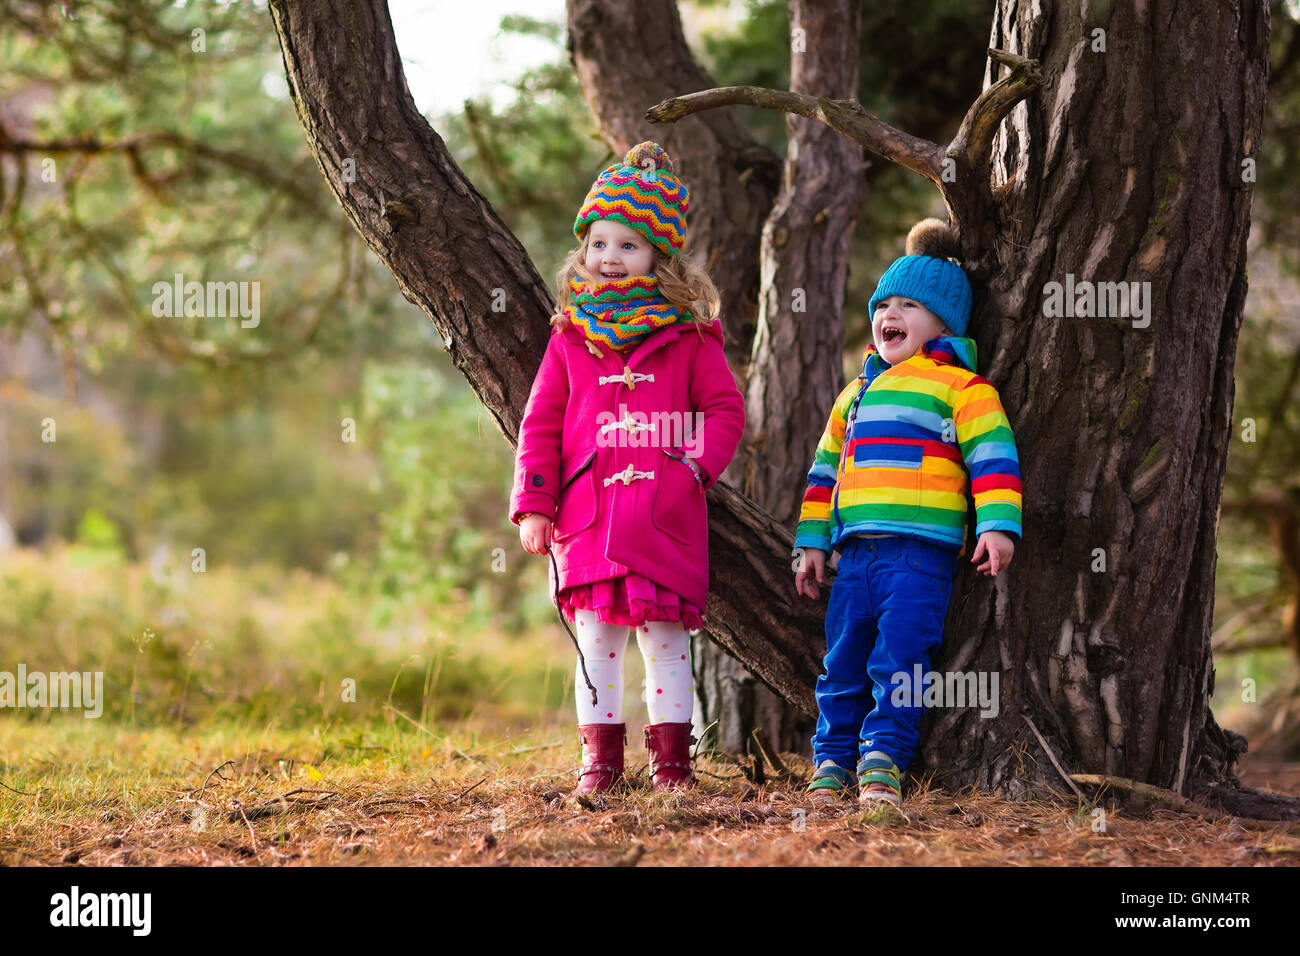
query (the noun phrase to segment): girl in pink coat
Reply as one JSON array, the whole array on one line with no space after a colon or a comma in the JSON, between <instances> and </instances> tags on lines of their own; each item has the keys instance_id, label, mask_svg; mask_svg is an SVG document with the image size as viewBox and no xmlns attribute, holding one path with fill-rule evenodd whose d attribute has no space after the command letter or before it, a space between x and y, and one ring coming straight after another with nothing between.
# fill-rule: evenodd
<instances>
[{"instance_id":1,"label":"girl in pink coat","mask_svg":"<svg viewBox=\"0 0 1300 956\"><path fill-rule=\"evenodd\" d=\"M649 724L643 731L654 789L693 784L689 753L693 690L688 631L701 628L708 592L708 524L705 493L731 461L744 430L744 402L725 358L716 291L708 276L682 257L690 197L662 147L646 141L598 175L573 225L580 242L558 272L559 310L520 425L510 511L526 552L552 555L551 584L560 613L577 627L576 701L583 758L577 793L606 790L622 775L626 737L622 703L623 659L632 628L645 662Z\"/></svg>"}]
</instances>

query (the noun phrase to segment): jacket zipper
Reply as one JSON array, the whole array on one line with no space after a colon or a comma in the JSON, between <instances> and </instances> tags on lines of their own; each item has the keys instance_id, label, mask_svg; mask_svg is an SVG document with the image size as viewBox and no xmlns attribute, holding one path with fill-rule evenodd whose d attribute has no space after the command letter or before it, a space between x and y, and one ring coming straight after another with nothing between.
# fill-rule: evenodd
<instances>
[{"instance_id":1,"label":"jacket zipper","mask_svg":"<svg viewBox=\"0 0 1300 956\"><path fill-rule=\"evenodd\" d=\"M838 496L840 488L846 469L846 460L848 446L852 438L852 431L861 398L865 391L865 387L859 389L850 410L847 422L844 443L842 447L836 484L833 493L832 513L834 528L833 541L844 526L838 511Z\"/></svg>"}]
</instances>

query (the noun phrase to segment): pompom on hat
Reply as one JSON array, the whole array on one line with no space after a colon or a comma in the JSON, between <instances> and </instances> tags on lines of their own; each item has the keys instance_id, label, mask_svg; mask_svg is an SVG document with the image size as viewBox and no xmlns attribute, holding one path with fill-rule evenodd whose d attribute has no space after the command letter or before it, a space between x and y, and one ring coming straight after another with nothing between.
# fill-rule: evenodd
<instances>
[{"instance_id":1,"label":"pompom on hat","mask_svg":"<svg viewBox=\"0 0 1300 956\"><path fill-rule=\"evenodd\" d=\"M654 246L669 255L679 255L683 252L686 230L686 214L689 209L689 191L676 175L671 158L658 143L647 141L633 146L620 162L609 166L601 172L592 186L575 219L574 232L579 240L583 239L591 223L604 219L619 222L639 232Z\"/></svg>"},{"instance_id":2,"label":"pompom on hat","mask_svg":"<svg viewBox=\"0 0 1300 956\"><path fill-rule=\"evenodd\" d=\"M869 315L874 315L877 303L891 296L903 296L919 302L941 319L956 336L965 336L968 327L972 298L972 290L968 277L958 261L960 246L951 225L930 217L917 223L909 232L903 257L895 260L885 272L869 302Z\"/></svg>"}]
</instances>

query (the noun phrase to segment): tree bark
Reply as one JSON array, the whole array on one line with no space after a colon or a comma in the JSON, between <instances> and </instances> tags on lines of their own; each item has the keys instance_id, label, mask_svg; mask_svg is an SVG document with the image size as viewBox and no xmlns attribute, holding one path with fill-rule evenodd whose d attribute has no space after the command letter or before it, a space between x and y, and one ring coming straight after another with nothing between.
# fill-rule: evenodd
<instances>
[{"instance_id":1,"label":"tree bark","mask_svg":"<svg viewBox=\"0 0 1300 956\"><path fill-rule=\"evenodd\" d=\"M842 388L844 336L843 311L850 241L865 188L863 148L824 125L801 116L787 115L788 149L780 194L763 230L761 305L747 397L747 434L743 448L743 491L792 529L797 521L805 477L830 407ZM794 0L790 4L792 34L796 39L791 71L791 90L821 97L851 97L857 88L859 4L856 0L825 2Z\"/></svg>"},{"instance_id":2,"label":"tree bark","mask_svg":"<svg viewBox=\"0 0 1300 956\"><path fill-rule=\"evenodd\" d=\"M1024 462L1026 534L1009 571L987 581L961 572L937 669L997 671L1002 681L999 714L982 720L975 709L935 709L928 714L918 762L948 784L1025 789L1057 778L1023 718L1029 714L1071 772L1109 773L1228 803L1252 794L1229 788L1240 739L1219 729L1208 709L1216 522L1231 422L1233 360L1245 291L1245 249L1250 197L1240 164L1257 150L1267 73L1268 15L1261 0L1232 4L1154 0L1139 12L1116 5L1096 24L1063 9L1034 17L1038 4L999 0L993 44L1041 60L1048 85L1014 112L995 142L990 277L971 322L985 373L1000 389ZM363 237L443 335L455 361L512 444L547 334L551 298L522 249L453 162L409 99L384 0L304 4L270 3L299 117L328 182ZM825 603L795 600L789 562L793 531L723 482L710 489L711 635L786 699L811 714ZM1152 322L1137 330L1129 320L1045 318L1043 287L1068 275L1092 281L1151 282ZM1294 805L1261 799L1250 806L1270 815L1295 816ZM1107 53L1089 52L1093 27L1106 29ZM1094 571L1095 548L1105 555L1106 571Z\"/></svg>"}]
</instances>

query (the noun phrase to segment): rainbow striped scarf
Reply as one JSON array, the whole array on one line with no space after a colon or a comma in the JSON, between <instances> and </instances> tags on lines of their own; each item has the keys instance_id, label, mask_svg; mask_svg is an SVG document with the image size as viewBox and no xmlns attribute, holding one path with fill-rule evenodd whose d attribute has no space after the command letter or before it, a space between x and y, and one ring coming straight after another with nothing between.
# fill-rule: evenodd
<instances>
[{"instance_id":1,"label":"rainbow striped scarf","mask_svg":"<svg viewBox=\"0 0 1300 956\"><path fill-rule=\"evenodd\" d=\"M591 283L570 277L571 304L565 310L565 314L592 342L609 346L618 351L626 351L635 347L650 333L679 321L690 321L691 313L680 313L658 290L658 276L648 275Z\"/></svg>"}]
</instances>

